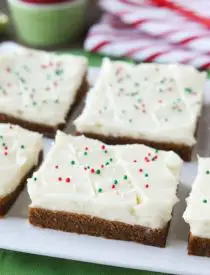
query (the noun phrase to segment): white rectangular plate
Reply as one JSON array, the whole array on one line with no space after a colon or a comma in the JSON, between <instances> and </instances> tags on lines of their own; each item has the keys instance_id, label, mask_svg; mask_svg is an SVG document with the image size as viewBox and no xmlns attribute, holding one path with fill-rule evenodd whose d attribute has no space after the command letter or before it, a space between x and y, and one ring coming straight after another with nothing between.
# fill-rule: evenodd
<instances>
[{"instance_id":1,"label":"white rectangular plate","mask_svg":"<svg viewBox=\"0 0 210 275\"><path fill-rule=\"evenodd\" d=\"M5 218L0 220L0 248L56 257L117 266L163 272L168 273L187 275L210 275L210 258L206 258L191 256L187 256L187 238L189 229L182 218L182 214L185 208L185 199L189 192L197 169L196 161L193 162L184 164L178 195L180 202L176 205L173 218L171 225L166 248L157 248L130 242L110 240L100 238L61 232L53 230L41 229L29 225L27 218L27 210L30 202L26 190L22 193L11 210ZM206 86L204 112L201 121L199 132L197 153L202 156L210 156L210 134L209 130L210 120L210 80ZM48 150L53 140L45 139L45 154ZM94 79L98 70L90 68L90 78Z\"/></svg>"}]
</instances>

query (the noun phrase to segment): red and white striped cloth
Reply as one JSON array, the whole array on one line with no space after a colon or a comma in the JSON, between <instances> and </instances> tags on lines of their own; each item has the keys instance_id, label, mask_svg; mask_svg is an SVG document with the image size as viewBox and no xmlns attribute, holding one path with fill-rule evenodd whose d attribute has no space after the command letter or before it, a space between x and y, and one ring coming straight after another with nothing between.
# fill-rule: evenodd
<instances>
[{"instance_id":1,"label":"red and white striped cloth","mask_svg":"<svg viewBox=\"0 0 210 275\"><path fill-rule=\"evenodd\" d=\"M202 53L210 53L210 29L204 27L203 25L193 21L186 17L181 15L166 7L161 7L152 5L151 2L163 1L163 2L168 0L100 0L100 6L107 12L119 17L121 21L127 24L133 28L138 30L151 36L156 37L163 39L169 43L188 48L192 50L201 52ZM205 0L184 0L183 3L188 4L200 2L208 2ZM208 8L210 5L210 0L207 6ZM208 13L210 14L210 9L208 9ZM175 2L183 2L178 0Z\"/></svg>"},{"instance_id":2,"label":"red and white striped cloth","mask_svg":"<svg viewBox=\"0 0 210 275\"><path fill-rule=\"evenodd\" d=\"M207 27L210 28L210 1L208 0L150 0L154 3L160 6L164 6L169 8L199 23L202 24Z\"/></svg>"},{"instance_id":3,"label":"red and white striped cloth","mask_svg":"<svg viewBox=\"0 0 210 275\"><path fill-rule=\"evenodd\" d=\"M173 45L169 43L163 38L155 38L140 31L120 21L119 17L108 14L103 17L101 21L90 29L89 33L85 42L85 49L89 51L102 53L113 56L125 56L139 61L154 62L177 62L186 64L190 64L198 68L205 69L210 69L210 54L206 54L193 50L188 49L180 45Z\"/></svg>"}]
</instances>

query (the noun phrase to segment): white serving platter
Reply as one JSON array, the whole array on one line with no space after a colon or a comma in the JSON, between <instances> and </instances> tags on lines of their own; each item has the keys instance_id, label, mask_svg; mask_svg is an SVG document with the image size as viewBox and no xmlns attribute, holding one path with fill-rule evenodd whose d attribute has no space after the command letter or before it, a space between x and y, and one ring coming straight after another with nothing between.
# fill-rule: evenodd
<instances>
[{"instance_id":1,"label":"white serving platter","mask_svg":"<svg viewBox=\"0 0 210 275\"><path fill-rule=\"evenodd\" d=\"M210 275L210 258L206 258L187 255L187 239L189 228L182 219L182 215L185 208L185 199L189 192L197 169L196 161L195 160L190 163L185 163L182 172L178 195L180 202L176 205L173 218L170 229L166 248L156 248L135 243L122 241L108 240L101 238L62 232L46 229L40 229L28 224L27 217L27 210L30 203L26 190L22 193L6 217L0 220L0 248L35 254L82 261L130 268L163 272L167 273L187 275ZM205 104L200 126L198 140L197 153L202 156L210 156L210 81L207 81L205 92ZM90 82L94 79L99 69L90 68L89 73ZM49 139L45 139L45 154L48 151L53 141Z\"/></svg>"}]
</instances>

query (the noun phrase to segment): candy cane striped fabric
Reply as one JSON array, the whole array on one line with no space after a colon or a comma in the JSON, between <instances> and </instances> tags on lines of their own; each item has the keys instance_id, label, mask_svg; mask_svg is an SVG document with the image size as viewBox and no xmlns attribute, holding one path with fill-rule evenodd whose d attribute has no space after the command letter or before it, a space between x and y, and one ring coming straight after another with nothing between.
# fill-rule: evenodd
<instances>
[{"instance_id":1,"label":"candy cane striped fabric","mask_svg":"<svg viewBox=\"0 0 210 275\"><path fill-rule=\"evenodd\" d=\"M154 37L165 39L168 43L185 47L192 50L197 51L208 54L210 51L210 29L206 28L202 25L192 21L182 16L167 8L162 8L152 5L149 0L136 1L138 0L100 0L100 4L103 9L108 12L118 17L125 23L129 25L133 28Z\"/></svg>"},{"instance_id":2,"label":"candy cane striped fabric","mask_svg":"<svg viewBox=\"0 0 210 275\"><path fill-rule=\"evenodd\" d=\"M138 61L155 62L159 62L161 63L165 62L172 63L176 62L193 65L194 66L201 69L206 69L210 68L210 55L198 53L199 52L184 49L183 47L171 45L160 38L157 39L142 33L121 22L118 18L108 14L103 17L101 21L90 29L89 33L84 46L87 51L97 52L109 55L115 56L128 57L134 59Z\"/></svg>"},{"instance_id":3,"label":"candy cane striped fabric","mask_svg":"<svg viewBox=\"0 0 210 275\"><path fill-rule=\"evenodd\" d=\"M165 6L201 24L202 24L207 27L210 28L210 4L209 0L159 0L152 0L153 3L158 5L161 6Z\"/></svg>"}]
</instances>

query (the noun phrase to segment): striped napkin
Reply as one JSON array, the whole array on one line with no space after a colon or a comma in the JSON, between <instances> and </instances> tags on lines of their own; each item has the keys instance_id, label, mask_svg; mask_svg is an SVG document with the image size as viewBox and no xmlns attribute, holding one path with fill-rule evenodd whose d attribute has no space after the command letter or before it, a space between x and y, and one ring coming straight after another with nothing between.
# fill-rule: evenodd
<instances>
[{"instance_id":1,"label":"striped napkin","mask_svg":"<svg viewBox=\"0 0 210 275\"><path fill-rule=\"evenodd\" d=\"M94 52L98 52L115 56L124 56L132 58L138 61L157 62L178 62L186 64L190 64L201 69L206 69L210 68L210 30L203 25L184 16L167 7L156 6L148 0L100 0L100 7L106 12L101 21L92 27L89 32L85 44L85 49ZM157 1L161 0L152 0L152 2Z\"/></svg>"}]
</instances>

